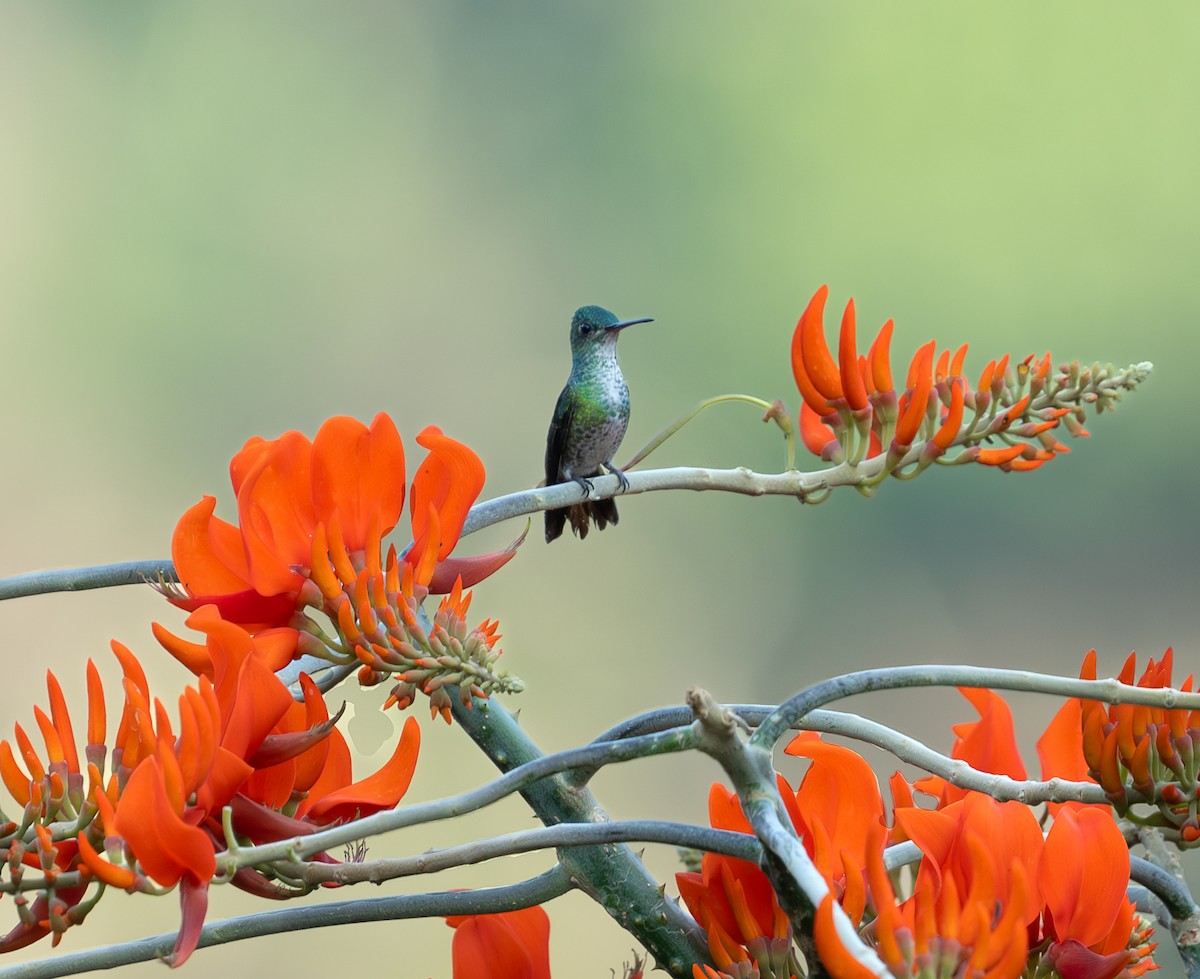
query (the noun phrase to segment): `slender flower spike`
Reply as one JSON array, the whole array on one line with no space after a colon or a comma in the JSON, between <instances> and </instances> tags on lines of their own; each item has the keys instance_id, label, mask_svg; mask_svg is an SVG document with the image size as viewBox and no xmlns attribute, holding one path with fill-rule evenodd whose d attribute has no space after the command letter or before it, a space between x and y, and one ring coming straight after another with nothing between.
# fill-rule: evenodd
<instances>
[{"instance_id":1,"label":"slender flower spike","mask_svg":"<svg viewBox=\"0 0 1200 979\"><path fill-rule=\"evenodd\" d=\"M967 344L938 352L933 340L920 348L912 359L904 391L895 390L888 356L894 324L888 319L864 358L858 355L855 305L851 298L843 314L836 361L824 337L823 314L829 289L821 285L802 314L791 339L792 371L802 398L799 427L807 448L825 461L858 465L888 449L884 465L865 477L859 488L865 491L892 473L907 479L932 465L977 462L1006 471L1031 471L1068 450L1051 432L1062 423L1071 434L1087 435L1081 424L1085 404L1095 404L1097 412L1113 407L1123 391L1133 389L1148 375L1151 365L1142 363L1118 372L1111 367L1081 368L1078 362L1054 369L1050 355L1026 359L1010 372L1008 356L987 363L974 390L964 373Z\"/></svg>"}]
</instances>

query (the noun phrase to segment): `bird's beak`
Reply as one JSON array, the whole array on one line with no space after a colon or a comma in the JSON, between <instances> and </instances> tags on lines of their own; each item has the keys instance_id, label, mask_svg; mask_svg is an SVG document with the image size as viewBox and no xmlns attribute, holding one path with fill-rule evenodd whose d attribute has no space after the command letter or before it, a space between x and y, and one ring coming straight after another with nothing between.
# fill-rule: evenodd
<instances>
[{"instance_id":1,"label":"bird's beak","mask_svg":"<svg viewBox=\"0 0 1200 979\"><path fill-rule=\"evenodd\" d=\"M618 331L632 325L653 322L653 318L640 318L619 322L610 326L606 327L606 331L611 332Z\"/></svg>"}]
</instances>

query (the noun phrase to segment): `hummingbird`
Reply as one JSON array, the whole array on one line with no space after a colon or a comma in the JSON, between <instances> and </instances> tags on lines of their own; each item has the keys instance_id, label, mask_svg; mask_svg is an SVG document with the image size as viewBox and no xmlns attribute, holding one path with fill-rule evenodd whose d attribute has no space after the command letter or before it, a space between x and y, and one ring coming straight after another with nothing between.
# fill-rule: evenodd
<instances>
[{"instance_id":1,"label":"hummingbird","mask_svg":"<svg viewBox=\"0 0 1200 979\"><path fill-rule=\"evenodd\" d=\"M622 491L629 487L627 477L611 462L626 432L630 414L630 394L617 360L616 345L621 331L629 326L653 321L650 317L621 321L612 313L598 305L578 308L571 320L570 335L572 366L569 378L556 403L547 438L545 461L546 486L572 480L579 484L585 495L583 502L545 512L545 534L548 544L562 534L568 516L575 533L582 539L587 537L590 517L600 531L619 520L614 499L587 500L592 490L591 477L602 475L603 468L618 478Z\"/></svg>"}]
</instances>

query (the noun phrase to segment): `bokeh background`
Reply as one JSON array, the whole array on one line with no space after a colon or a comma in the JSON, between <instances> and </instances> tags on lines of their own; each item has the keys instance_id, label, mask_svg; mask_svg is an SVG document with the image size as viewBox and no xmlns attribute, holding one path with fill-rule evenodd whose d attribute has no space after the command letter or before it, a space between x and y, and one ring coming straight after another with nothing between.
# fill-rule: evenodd
<instances>
[{"instance_id":1,"label":"bokeh background","mask_svg":"<svg viewBox=\"0 0 1200 979\"><path fill-rule=\"evenodd\" d=\"M893 315L898 362L925 340L971 344L970 371L1003 352L1157 365L1152 380L1060 459L1032 475L940 469L866 500L845 491L821 507L713 494L657 493L623 501L619 529L545 547L538 524L513 564L477 590L475 612L501 618L508 666L527 680L521 722L547 750L572 746L699 683L724 700L771 702L839 671L889 663L960 662L1073 672L1091 646L1111 672L1130 650L1197 661L1195 383L1200 203L1196 181L1199 8L1192 4L754 4L664 0L654 3L7 3L0 11L0 359L0 573L165 556L176 517L205 492L231 517L226 462L249 435L314 430L329 414L391 412L407 439L432 422L476 448L488 463L488 497L538 481L547 420L568 368L567 319L585 302L657 320L623 335L621 357L634 397L629 452L699 398L735 390L798 405L788 361L790 331L811 293L825 281L836 309L853 294L865 334ZM155 649L149 621L182 629L182 618L145 587L4 603L0 714L27 722L51 666L80 705L87 656L118 686L107 640L117 636L143 655L158 693L179 689L184 674ZM197 953L194 976L384 968L400 976L450 976L450 932L439 922L402 922L271 938ZM595 786L612 814L703 820L710 761L676 758L605 771ZM655 455L653 464L780 469L783 444L749 407L732 405L706 415ZM606 977L632 942L582 896L550 907L555 974ZM426 799L481 783L491 772L460 732L423 721L427 744L409 799ZM865 699L850 705L945 748L970 709L954 692ZM178 904L113 894L63 946L73 950L174 927ZM532 825L516 802L457 825L412 831L371 850L404 852ZM353 737L370 769L397 722L378 714L379 692L350 692ZM537 856L385 888L389 892L516 880L548 865ZM1055 705L1018 700L1019 733L1029 752ZM258 907L224 888L212 901L212 920ZM470 539L470 550L492 550L522 530L514 523ZM651 867L666 879L677 868L673 852L650 850ZM45 944L9 960L49 955Z\"/></svg>"}]
</instances>

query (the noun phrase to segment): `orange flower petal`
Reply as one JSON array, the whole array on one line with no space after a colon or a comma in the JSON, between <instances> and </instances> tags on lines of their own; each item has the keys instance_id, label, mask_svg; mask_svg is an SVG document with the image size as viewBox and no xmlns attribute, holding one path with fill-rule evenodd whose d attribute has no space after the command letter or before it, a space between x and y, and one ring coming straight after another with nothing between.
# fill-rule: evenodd
<instances>
[{"instance_id":1,"label":"orange flower petal","mask_svg":"<svg viewBox=\"0 0 1200 979\"><path fill-rule=\"evenodd\" d=\"M860 371L856 343L855 309L852 297L848 302L842 320L839 341L839 368L841 383L847 403L852 410L860 411L867 407L867 391Z\"/></svg>"},{"instance_id":2,"label":"orange flower petal","mask_svg":"<svg viewBox=\"0 0 1200 979\"><path fill-rule=\"evenodd\" d=\"M394 423L386 413L378 413L369 428L353 418L340 416L329 419L321 427L312 444L312 495L317 519L327 524L335 512L339 514L346 545L352 552L365 547L372 520L378 519L382 535L390 532L400 518L405 496L405 459L402 441Z\"/></svg>"},{"instance_id":3,"label":"orange flower petal","mask_svg":"<svg viewBox=\"0 0 1200 979\"><path fill-rule=\"evenodd\" d=\"M394 807L408 789L415 770L420 744L420 729L414 717L408 717L394 753L387 763L371 776L315 799L307 808L306 815L315 822L321 824L354 818Z\"/></svg>"},{"instance_id":4,"label":"orange flower petal","mask_svg":"<svg viewBox=\"0 0 1200 979\"><path fill-rule=\"evenodd\" d=\"M316 524L311 487L311 443L299 432L287 432L260 454L242 482L238 494L239 525L249 569L249 580L254 589L264 596L295 593L304 579L291 568L305 565L311 552L311 541Z\"/></svg>"},{"instance_id":5,"label":"orange flower petal","mask_svg":"<svg viewBox=\"0 0 1200 979\"><path fill-rule=\"evenodd\" d=\"M952 383L951 401L946 419L931 440L934 445L943 450L948 449L958 435L961 427L964 410L964 383L961 378L955 378Z\"/></svg>"},{"instance_id":6,"label":"orange flower petal","mask_svg":"<svg viewBox=\"0 0 1200 979\"><path fill-rule=\"evenodd\" d=\"M108 885L122 889L131 888L136 882L136 875L130 868L118 866L104 859L94 848L83 831L77 835L77 843L81 860L97 879Z\"/></svg>"},{"instance_id":7,"label":"orange flower petal","mask_svg":"<svg viewBox=\"0 0 1200 979\"><path fill-rule=\"evenodd\" d=\"M830 401L843 398L843 393L839 369L830 352L824 336L823 311L828 291L826 286L822 286L814 296L803 314L799 325L801 357L809 378L820 396ZM819 410L818 405L813 406Z\"/></svg>"},{"instance_id":8,"label":"orange flower petal","mask_svg":"<svg viewBox=\"0 0 1200 979\"><path fill-rule=\"evenodd\" d=\"M244 591L249 585L249 571L240 533L237 527L213 516L216 503L215 497L207 496L186 511L176 525L171 546L173 563L181 584L191 595L216 595Z\"/></svg>"},{"instance_id":9,"label":"orange flower petal","mask_svg":"<svg viewBox=\"0 0 1200 979\"><path fill-rule=\"evenodd\" d=\"M823 312L828 293L828 286L822 285L813 296L799 319L792 338L791 357L794 377L803 399L818 415L826 415L832 413L834 409L830 408L827 398L812 378L805 354L806 341L805 334L815 328L819 333L823 333ZM836 370L826 348L826 356L829 360L828 369L836 375Z\"/></svg>"},{"instance_id":10,"label":"orange flower petal","mask_svg":"<svg viewBox=\"0 0 1200 979\"><path fill-rule=\"evenodd\" d=\"M858 867L865 866L867 860L865 847L872 830L883 825L884 808L876 777L870 765L854 751L844 746L828 743L805 731L792 740L784 750L788 754L813 760L794 798L809 827L819 822L829 834L834 854L846 851L853 854Z\"/></svg>"},{"instance_id":11,"label":"orange flower petal","mask_svg":"<svg viewBox=\"0 0 1200 979\"><path fill-rule=\"evenodd\" d=\"M542 908L537 906L516 911L485 915L455 916L446 919L455 930L452 946L453 978L461 979L550 979L549 952L548 948L550 925L548 917Z\"/></svg>"},{"instance_id":12,"label":"orange flower petal","mask_svg":"<svg viewBox=\"0 0 1200 979\"><path fill-rule=\"evenodd\" d=\"M123 837L147 875L163 886L173 886L187 873L199 880L210 880L215 871L215 857L212 844L203 830L187 824L173 808L168 800L157 759L151 757L143 761L129 777L117 808L114 829Z\"/></svg>"},{"instance_id":13,"label":"orange flower petal","mask_svg":"<svg viewBox=\"0 0 1200 979\"><path fill-rule=\"evenodd\" d=\"M800 406L799 421L800 434L806 448L815 455L821 458L826 458L826 451L831 442L837 445L837 438L832 429L823 422L807 401L802 401Z\"/></svg>"},{"instance_id":14,"label":"orange flower petal","mask_svg":"<svg viewBox=\"0 0 1200 979\"><path fill-rule=\"evenodd\" d=\"M883 325L876 339L871 345L867 358L870 367L873 386L877 392L894 392L894 386L890 365L890 345L893 333L894 323L892 319L888 319Z\"/></svg>"},{"instance_id":15,"label":"orange flower petal","mask_svg":"<svg viewBox=\"0 0 1200 979\"><path fill-rule=\"evenodd\" d=\"M814 927L814 936L818 953L829 975L836 979L872 979L876 975L846 949L837 933L833 915L833 894L827 894L822 900L817 910Z\"/></svg>"},{"instance_id":16,"label":"orange flower petal","mask_svg":"<svg viewBox=\"0 0 1200 979\"><path fill-rule=\"evenodd\" d=\"M410 553L418 556L409 561L414 565L427 547L435 547L437 560L445 560L457 544L468 512L482 489L485 479L485 471L482 461L469 447L445 435L436 426L429 426L417 436L417 442L430 451L414 477L410 504L414 545ZM430 505L436 508L439 523L437 540L430 540L431 529L429 510Z\"/></svg>"},{"instance_id":17,"label":"orange flower petal","mask_svg":"<svg viewBox=\"0 0 1200 979\"><path fill-rule=\"evenodd\" d=\"M1052 916L1055 935L1060 943L1075 939L1087 947L1107 936L1126 901L1130 864L1128 849L1120 830L1109 813L1091 808L1074 811L1063 807L1059 812L1047 836L1038 879L1046 906Z\"/></svg>"}]
</instances>

